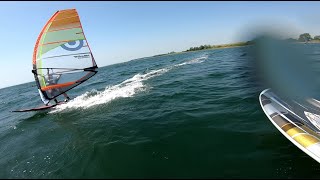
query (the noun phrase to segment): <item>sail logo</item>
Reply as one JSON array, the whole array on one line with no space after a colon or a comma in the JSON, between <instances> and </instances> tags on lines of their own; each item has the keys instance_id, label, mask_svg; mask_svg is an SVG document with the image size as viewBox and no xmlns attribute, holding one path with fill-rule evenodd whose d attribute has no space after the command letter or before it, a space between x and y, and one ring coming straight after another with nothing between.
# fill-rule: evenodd
<instances>
[{"instance_id":1,"label":"sail logo","mask_svg":"<svg viewBox=\"0 0 320 180\"><path fill-rule=\"evenodd\" d=\"M74 41L71 41L60 46L62 47L62 48L68 51L76 51L82 48L83 46L83 40L78 40Z\"/></svg>"},{"instance_id":2,"label":"sail logo","mask_svg":"<svg viewBox=\"0 0 320 180\"><path fill-rule=\"evenodd\" d=\"M86 58L90 58L91 57L87 54L85 55L76 55L72 57L80 59Z\"/></svg>"}]
</instances>

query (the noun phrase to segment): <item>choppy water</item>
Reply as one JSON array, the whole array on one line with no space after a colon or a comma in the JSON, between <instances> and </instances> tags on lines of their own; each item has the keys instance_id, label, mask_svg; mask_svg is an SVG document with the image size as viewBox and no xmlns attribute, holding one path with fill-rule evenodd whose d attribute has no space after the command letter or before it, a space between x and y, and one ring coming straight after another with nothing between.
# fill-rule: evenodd
<instances>
[{"instance_id":1,"label":"choppy water","mask_svg":"<svg viewBox=\"0 0 320 180\"><path fill-rule=\"evenodd\" d=\"M262 89L250 80L250 68L244 63L248 55L244 55L251 46L246 47L200 51L171 55L145 58L99 68L98 74L68 93L74 99L68 103L48 112L11 113L12 110L34 107L42 104L34 82L28 83L6 88L0 90L0 178L235 178L273 178L320 177L320 165L282 136L263 113L258 100L258 96Z\"/></svg>"}]
</instances>

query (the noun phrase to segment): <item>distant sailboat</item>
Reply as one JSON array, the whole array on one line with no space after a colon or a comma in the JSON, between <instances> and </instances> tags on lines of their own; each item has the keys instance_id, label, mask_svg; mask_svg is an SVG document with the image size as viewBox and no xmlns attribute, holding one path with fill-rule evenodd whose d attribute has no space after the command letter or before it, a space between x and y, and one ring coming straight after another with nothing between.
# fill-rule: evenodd
<instances>
[{"instance_id":1,"label":"distant sailboat","mask_svg":"<svg viewBox=\"0 0 320 180\"><path fill-rule=\"evenodd\" d=\"M33 68L32 72L34 75L35 81L37 85L40 96L43 102L52 100L84 82L95 75L97 72L97 66L86 38L76 9L59 10L50 18L43 28L36 42L33 54L33 61L32 59ZM60 102L56 104L43 106L36 108L13 111L16 112L21 112L47 109L53 107L63 102Z\"/></svg>"}]
</instances>

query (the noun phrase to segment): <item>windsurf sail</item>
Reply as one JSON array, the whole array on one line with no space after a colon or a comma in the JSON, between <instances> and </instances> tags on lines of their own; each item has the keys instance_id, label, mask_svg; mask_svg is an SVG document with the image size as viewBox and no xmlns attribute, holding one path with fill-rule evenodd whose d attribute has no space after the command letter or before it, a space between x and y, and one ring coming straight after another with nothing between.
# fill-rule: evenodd
<instances>
[{"instance_id":1,"label":"windsurf sail","mask_svg":"<svg viewBox=\"0 0 320 180\"><path fill-rule=\"evenodd\" d=\"M50 18L43 28L39 35L34 48L32 65L33 63L33 73L38 87L45 98L51 100L77 86L90 78L96 74L98 68L86 38L76 9L69 9L65 10L59 10Z\"/></svg>"}]
</instances>

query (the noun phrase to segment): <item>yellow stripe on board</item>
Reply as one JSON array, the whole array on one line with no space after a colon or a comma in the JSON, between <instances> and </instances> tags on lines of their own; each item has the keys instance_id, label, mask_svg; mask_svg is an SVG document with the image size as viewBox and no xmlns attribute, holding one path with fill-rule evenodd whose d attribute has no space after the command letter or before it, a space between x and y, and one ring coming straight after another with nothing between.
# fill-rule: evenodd
<instances>
[{"instance_id":1,"label":"yellow stripe on board","mask_svg":"<svg viewBox=\"0 0 320 180\"><path fill-rule=\"evenodd\" d=\"M301 129L297 127L294 127L285 132L288 134L288 135L292 137L293 136L299 133L305 133L305 132L301 130Z\"/></svg>"},{"instance_id":2,"label":"yellow stripe on board","mask_svg":"<svg viewBox=\"0 0 320 180\"><path fill-rule=\"evenodd\" d=\"M316 143L320 142L319 139L316 138L308 134L302 134L295 136L293 139L295 140L304 147L307 148L307 147Z\"/></svg>"},{"instance_id":3,"label":"yellow stripe on board","mask_svg":"<svg viewBox=\"0 0 320 180\"><path fill-rule=\"evenodd\" d=\"M291 129L295 127L297 127L289 122L288 123L282 126L281 129L282 129L286 132Z\"/></svg>"},{"instance_id":4,"label":"yellow stripe on board","mask_svg":"<svg viewBox=\"0 0 320 180\"><path fill-rule=\"evenodd\" d=\"M318 134L305 125L304 125L300 127L310 134L318 138L319 138L319 134Z\"/></svg>"}]
</instances>

